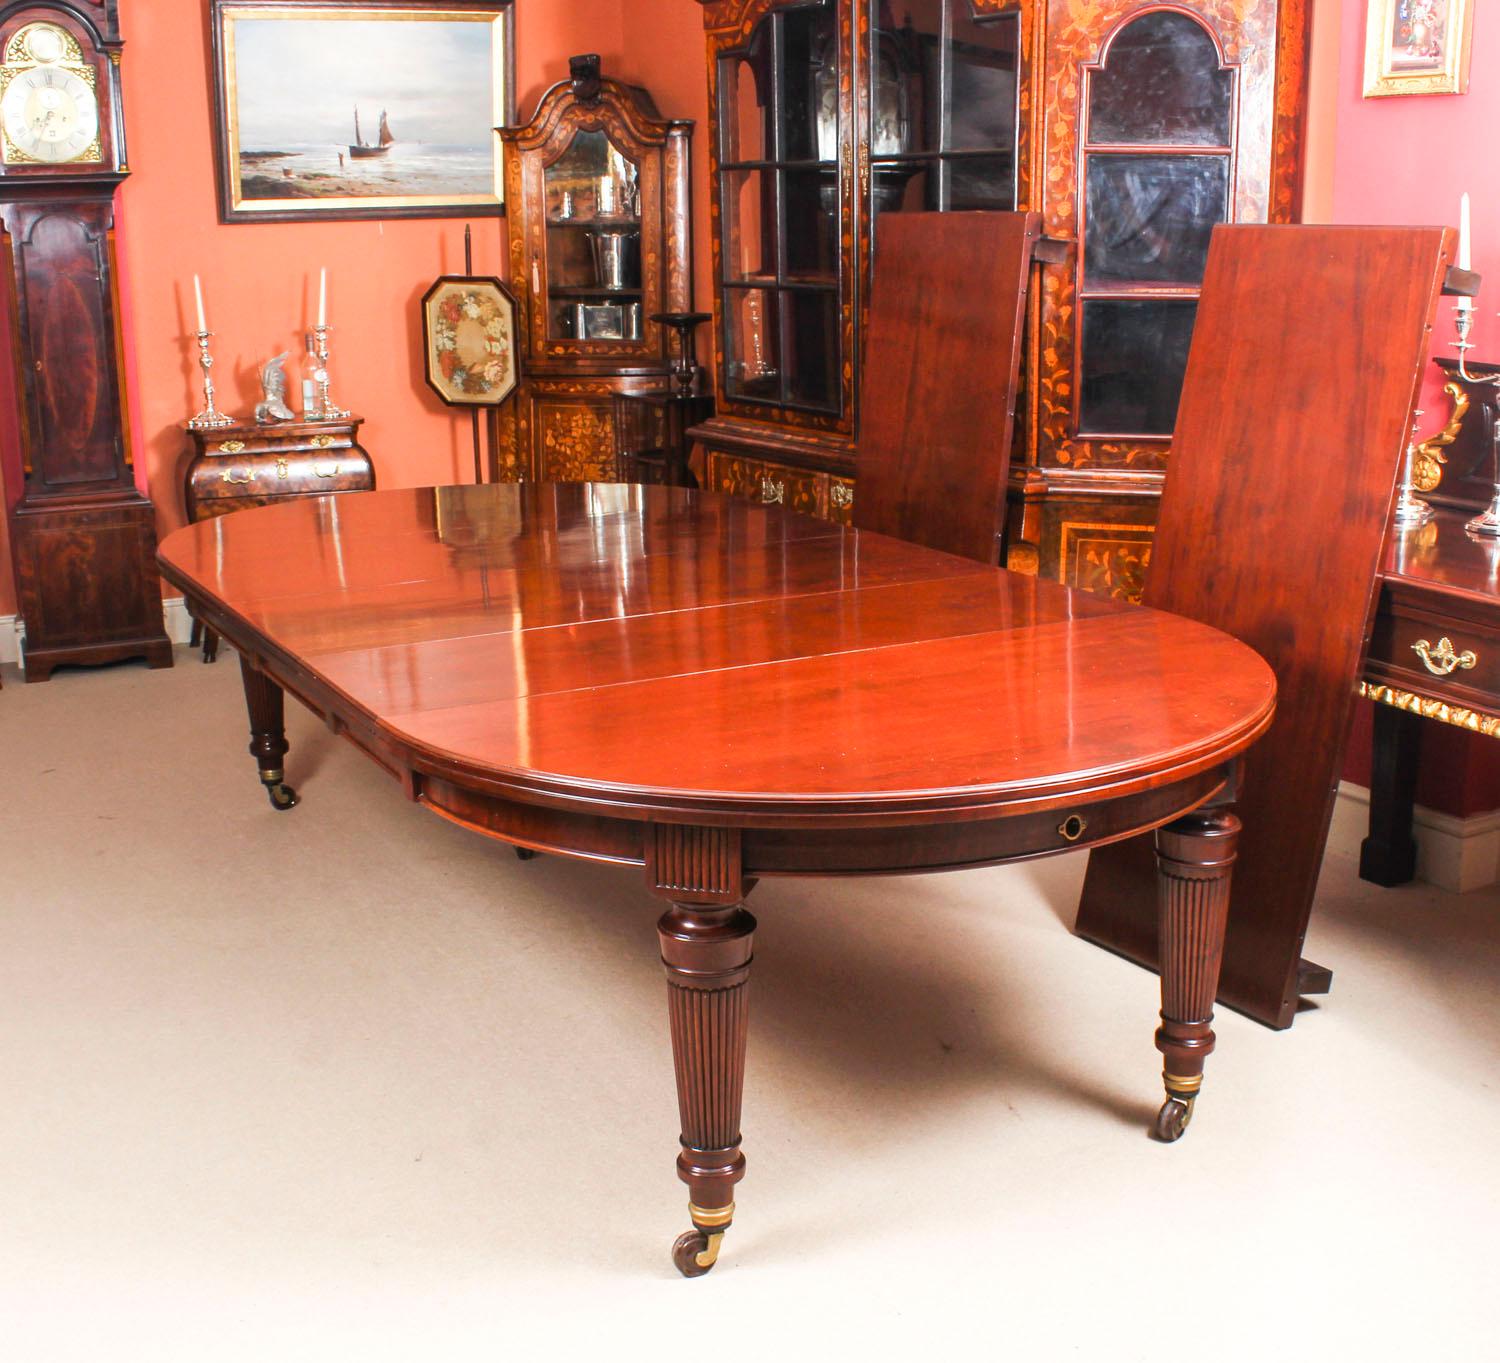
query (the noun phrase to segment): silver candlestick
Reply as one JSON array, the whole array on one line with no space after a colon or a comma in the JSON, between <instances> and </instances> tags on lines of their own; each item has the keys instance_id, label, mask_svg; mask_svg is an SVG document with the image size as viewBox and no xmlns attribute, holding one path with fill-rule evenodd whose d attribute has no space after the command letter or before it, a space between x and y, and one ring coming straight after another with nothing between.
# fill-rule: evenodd
<instances>
[{"instance_id":1,"label":"silver candlestick","mask_svg":"<svg viewBox=\"0 0 1500 1363\"><path fill-rule=\"evenodd\" d=\"M1423 413L1420 409L1414 413L1412 432L1406 449L1401 483L1392 521L1397 530L1407 531L1426 524L1433 515L1430 505L1416 496L1413 482L1415 453L1419 420Z\"/></svg>"},{"instance_id":2,"label":"silver candlestick","mask_svg":"<svg viewBox=\"0 0 1500 1363\"><path fill-rule=\"evenodd\" d=\"M335 407L330 392L328 333L332 330L329 326L320 324L314 328L308 339L309 350L317 365L312 376L318 388L318 410L308 418L314 421L339 421L348 419L351 415L350 411Z\"/></svg>"},{"instance_id":3,"label":"silver candlestick","mask_svg":"<svg viewBox=\"0 0 1500 1363\"><path fill-rule=\"evenodd\" d=\"M196 334L199 351L199 362L203 372L203 382L205 394L205 408L189 420L189 428L199 430L226 427L235 424L233 418L218 411L216 407L215 390L211 375L213 363L209 342L214 333L207 330L198 330Z\"/></svg>"},{"instance_id":4,"label":"silver candlestick","mask_svg":"<svg viewBox=\"0 0 1500 1363\"><path fill-rule=\"evenodd\" d=\"M1466 523L1466 529L1473 535L1487 537L1500 537L1500 422L1496 422L1495 434L1494 493L1489 508ZM1455 346L1459 353L1458 373L1466 382L1476 385L1487 384L1500 390L1500 375L1480 376L1468 374L1465 362L1468 351L1474 348L1468 339L1473 325L1472 309L1460 307L1456 313L1455 322L1459 338Z\"/></svg>"}]
</instances>

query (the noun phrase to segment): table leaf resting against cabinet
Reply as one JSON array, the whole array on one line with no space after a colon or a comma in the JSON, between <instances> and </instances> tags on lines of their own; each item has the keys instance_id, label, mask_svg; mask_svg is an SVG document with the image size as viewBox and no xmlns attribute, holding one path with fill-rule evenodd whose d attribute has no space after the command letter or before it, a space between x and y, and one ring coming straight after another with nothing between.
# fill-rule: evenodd
<instances>
[{"instance_id":1,"label":"table leaf resting against cabinet","mask_svg":"<svg viewBox=\"0 0 1500 1363\"><path fill-rule=\"evenodd\" d=\"M573 484L480 486L356 494L281 504L182 528L161 546L162 572L241 654L255 763L277 809L296 803L285 779L284 693L291 692L399 780L410 798L473 830L526 848L638 868L665 908L659 924L681 1117L678 1174L689 1187L692 1227L673 1247L677 1268L693 1277L714 1265L745 1166L740 1130L754 920L744 902L759 877L926 873L1045 856L1156 829L1160 877L1165 1101L1155 1129L1167 1141L1180 1136L1202 1081L1239 824L1231 810L1238 757L1270 726L1276 693L1272 672L1252 650L1213 628L774 507L682 488Z\"/></svg>"}]
</instances>

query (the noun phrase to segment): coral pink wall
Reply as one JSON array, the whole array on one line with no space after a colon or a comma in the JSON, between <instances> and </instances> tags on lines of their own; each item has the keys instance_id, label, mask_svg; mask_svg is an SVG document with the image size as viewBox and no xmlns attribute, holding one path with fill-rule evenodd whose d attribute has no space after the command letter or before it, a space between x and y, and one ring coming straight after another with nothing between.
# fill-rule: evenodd
<instances>
[{"instance_id":1,"label":"coral pink wall","mask_svg":"<svg viewBox=\"0 0 1500 1363\"><path fill-rule=\"evenodd\" d=\"M1473 265L1489 282L1478 307L1472 336L1479 358L1500 358L1500 182L1489 163L1495 128L1500 125L1500 18L1489 5L1475 5L1471 87L1466 95L1362 98L1366 0L1342 0L1338 98L1333 169L1332 220L1344 223L1457 225L1461 193L1469 191L1473 206L1474 236ZM1439 371L1432 367L1423 388L1424 429L1439 429L1444 406ZM1441 303L1433 353L1452 357L1452 302Z\"/></svg>"},{"instance_id":2,"label":"coral pink wall","mask_svg":"<svg viewBox=\"0 0 1500 1363\"><path fill-rule=\"evenodd\" d=\"M628 0L630 15L623 32L623 61L615 73L629 83L647 87L664 116L695 119L692 163L694 247L694 306L706 312L712 309L712 273L710 229L708 150L711 136L705 63L706 45L702 6L692 0ZM698 356L705 363L713 350L707 323L698 333Z\"/></svg>"},{"instance_id":3,"label":"coral pink wall","mask_svg":"<svg viewBox=\"0 0 1500 1363\"><path fill-rule=\"evenodd\" d=\"M472 475L468 423L451 415L421 380L418 300L436 274L463 266L463 221L451 219L220 226L216 218L208 27L204 0L146 0L123 7L126 45L123 68L127 128L133 173L120 192L120 254L138 479L153 498L163 534L182 522L180 471L185 440L180 424L199 406L191 276L202 274L215 341L215 379L224 408L246 414L258 397L258 363L282 350L291 350L290 377L300 390L301 336L313 316L318 268L329 267L335 396L368 418L364 434L383 487L458 481ZM598 50L609 69L623 64L624 6L617 0L517 0L519 112L527 117L544 87L567 76L569 54ZM503 272L505 224L490 217L474 221L475 265L481 272ZM0 523L0 615L16 610L9 554ZM682 1L696 21L700 10Z\"/></svg>"}]
</instances>

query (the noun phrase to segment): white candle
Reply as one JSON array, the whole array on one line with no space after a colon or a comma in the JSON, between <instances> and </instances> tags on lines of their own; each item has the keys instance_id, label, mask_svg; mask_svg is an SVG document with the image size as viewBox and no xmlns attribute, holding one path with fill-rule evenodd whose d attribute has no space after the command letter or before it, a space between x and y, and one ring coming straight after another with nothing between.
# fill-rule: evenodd
<instances>
[{"instance_id":1,"label":"white candle","mask_svg":"<svg viewBox=\"0 0 1500 1363\"><path fill-rule=\"evenodd\" d=\"M201 333L207 331L204 303L200 278L196 273L194 279L194 284L198 329Z\"/></svg>"},{"instance_id":2,"label":"white candle","mask_svg":"<svg viewBox=\"0 0 1500 1363\"><path fill-rule=\"evenodd\" d=\"M1458 269L1471 270L1471 205L1469 193L1465 192L1461 197L1459 235L1457 261ZM1456 310L1466 312L1472 310L1474 303L1472 298L1460 296L1456 301Z\"/></svg>"},{"instance_id":3,"label":"white candle","mask_svg":"<svg viewBox=\"0 0 1500 1363\"><path fill-rule=\"evenodd\" d=\"M325 266L320 272L320 287L318 317L318 326L322 327L326 325L327 285L327 274Z\"/></svg>"}]
</instances>

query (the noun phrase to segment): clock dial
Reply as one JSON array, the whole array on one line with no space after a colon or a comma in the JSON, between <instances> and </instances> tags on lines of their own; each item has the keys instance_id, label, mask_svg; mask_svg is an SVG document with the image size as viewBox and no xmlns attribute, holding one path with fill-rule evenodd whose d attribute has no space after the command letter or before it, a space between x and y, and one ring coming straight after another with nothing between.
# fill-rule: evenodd
<instances>
[{"instance_id":1,"label":"clock dial","mask_svg":"<svg viewBox=\"0 0 1500 1363\"><path fill-rule=\"evenodd\" d=\"M5 132L7 161L15 150L31 160L54 164L99 158L97 101L93 87L73 70L44 64L14 73L0 102L0 121Z\"/></svg>"}]
</instances>

